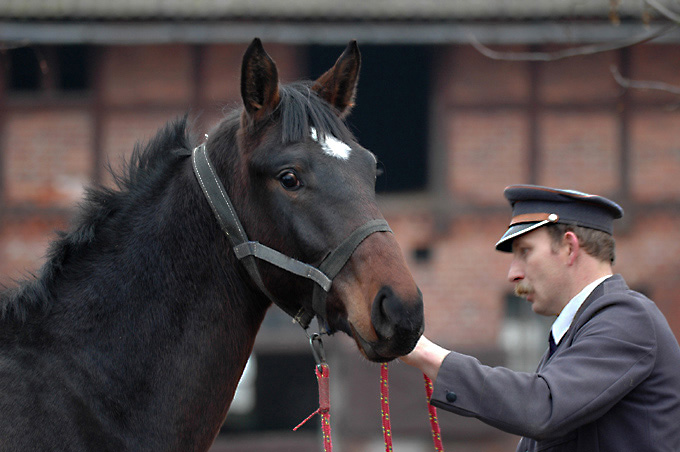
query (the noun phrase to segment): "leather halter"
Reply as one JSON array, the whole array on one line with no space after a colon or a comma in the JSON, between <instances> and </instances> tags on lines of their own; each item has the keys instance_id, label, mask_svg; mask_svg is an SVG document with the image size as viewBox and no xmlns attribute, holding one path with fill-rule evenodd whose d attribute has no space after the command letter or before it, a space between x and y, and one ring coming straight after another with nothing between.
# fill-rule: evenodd
<instances>
[{"instance_id":1,"label":"leather halter","mask_svg":"<svg viewBox=\"0 0 680 452\"><path fill-rule=\"evenodd\" d=\"M192 151L192 161L194 172L221 228L228 238L235 255L243 264L248 273L261 292L288 314L306 330L316 314L326 324L326 297L332 286L332 282L361 242L370 235L376 232L392 232L386 221L382 219L371 220L356 229L334 250L322 261L318 268L285 255L256 241L250 241L242 225L224 188L207 156L205 142ZM303 306L297 312L279 303L265 286L259 271L255 258L263 260L287 271L315 282L311 309Z\"/></svg>"}]
</instances>

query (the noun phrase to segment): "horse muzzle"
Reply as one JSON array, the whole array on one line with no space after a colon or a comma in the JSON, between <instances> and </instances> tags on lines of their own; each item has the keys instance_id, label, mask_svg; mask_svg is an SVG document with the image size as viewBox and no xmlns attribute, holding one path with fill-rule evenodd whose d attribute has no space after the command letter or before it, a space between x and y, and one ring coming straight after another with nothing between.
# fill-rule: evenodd
<instances>
[{"instance_id":1,"label":"horse muzzle","mask_svg":"<svg viewBox=\"0 0 680 452\"><path fill-rule=\"evenodd\" d=\"M424 315L422 295L419 289L416 299L406 301L398 296L389 286L385 286L379 290L374 299L371 310L371 323L375 332L376 340L369 340L363 337L350 322L351 334L360 349L369 360L377 362L386 362L407 354L412 351L424 330Z\"/></svg>"}]
</instances>

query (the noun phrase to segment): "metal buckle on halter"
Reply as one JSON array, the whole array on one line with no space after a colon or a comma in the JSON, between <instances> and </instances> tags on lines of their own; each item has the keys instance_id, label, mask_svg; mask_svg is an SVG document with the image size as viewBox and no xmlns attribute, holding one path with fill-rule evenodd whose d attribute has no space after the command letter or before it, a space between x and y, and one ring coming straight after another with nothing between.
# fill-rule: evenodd
<instances>
[{"instance_id":1,"label":"metal buckle on halter","mask_svg":"<svg viewBox=\"0 0 680 452\"><path fill-rule=\"evenodd\" d=\"M304 329L302 330L307 330L312 320L316 314L312 311L309 310L304 306L299 309L295 315L289 313L292 317L292 322L300 325Z\"/></svg>"}]
</instances>

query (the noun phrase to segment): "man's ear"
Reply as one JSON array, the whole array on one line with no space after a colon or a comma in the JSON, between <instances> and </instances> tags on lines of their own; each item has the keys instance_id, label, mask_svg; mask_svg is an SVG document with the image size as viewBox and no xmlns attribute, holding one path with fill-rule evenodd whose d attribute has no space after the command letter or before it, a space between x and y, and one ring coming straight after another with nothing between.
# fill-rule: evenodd
<instances>
[{"instance_id":1,"label":"man's ear","mask_svg":"<svg viewBox=\"0 0 680 452\"><path fill-rule=\"evenodd\" d=\"M568 258L568 264L571 265L573 264L580 251L580 243L578 238L575 233L571 231L567 231L564 235L562 241L563 246L566 247L567 254Z\"/></svg>"}]
</instances>

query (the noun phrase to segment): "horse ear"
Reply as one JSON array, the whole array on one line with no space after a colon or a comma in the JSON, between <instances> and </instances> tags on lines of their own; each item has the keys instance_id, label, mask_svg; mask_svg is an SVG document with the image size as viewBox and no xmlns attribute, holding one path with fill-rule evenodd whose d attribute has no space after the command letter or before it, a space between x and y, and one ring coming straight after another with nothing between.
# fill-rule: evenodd
<instances>
[{"instance_id":1,"label":"horse ear","mask_svg":"<svg viewBox=\"0 0 680 452\"><path fill-rule=\"evenodd\" d=\"M354 100L361 62L361 57L356 40L351 40L333 67L316 80L312 89L323 99L335 107L336 107L341 117L346 116L349 112L354 104Z\"/></svg>"},{"instance_id":2,"label":"horse ear","mask_svg":"<svg viewBox=\"0 0 680 452\"><path fill-rule=\"evenodd\" d=\"M265 51L259 38L255 38L246 51L243 58L241 72L241 93L246 112L255 119L261 119L276 108L280 101L278 82L278 72L275 63Z\"/></svg>"}]
</instances>

